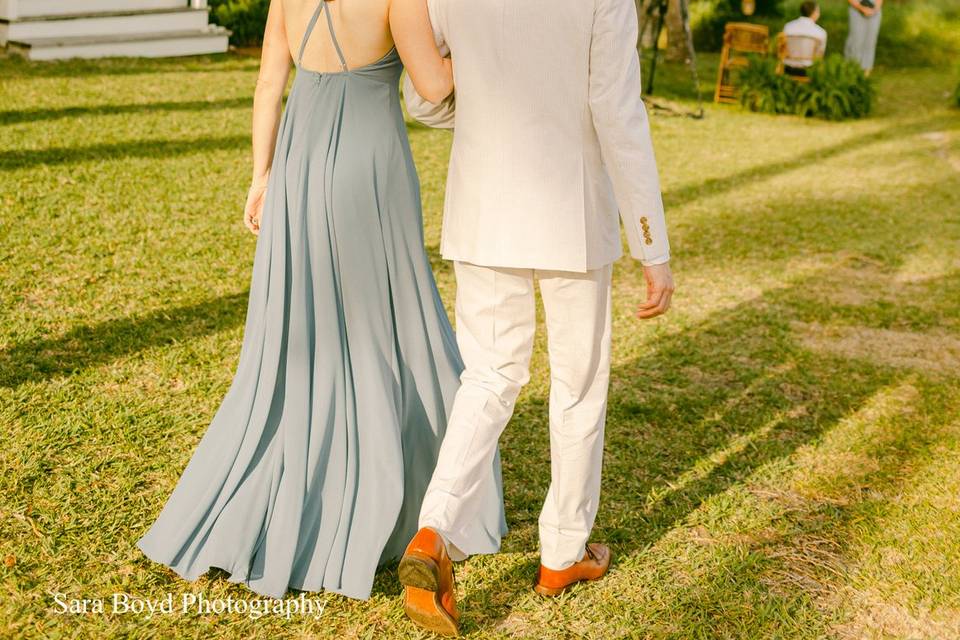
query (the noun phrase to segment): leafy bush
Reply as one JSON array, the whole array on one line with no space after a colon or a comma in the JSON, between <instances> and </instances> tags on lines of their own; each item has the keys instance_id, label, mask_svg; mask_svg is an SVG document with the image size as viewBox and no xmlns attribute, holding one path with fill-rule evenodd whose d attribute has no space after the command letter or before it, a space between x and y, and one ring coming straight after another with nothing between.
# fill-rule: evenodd
<instances>
[{"instance_id":1,"label":"leafy bush","mask_svg":"<svg viewBox=\"0 0 960 640\"><path fill-rule=\"evenodd\" d=\"M754 58L738 75L741 104L752 111L780 114L791 114L835 120L858 118L868 115L871 109L874 95L874 87L858 65L838 55L832 55L812 66L808 71L809 82L804 83L776 73L776 61L771 58Z\"/></svg>"},{"instance_id":2,"label":"leafy bush","mask_svg":"<svg viewBox=\"0 0 960 640\"><path fill-rule=\"evenodd\" d=\"M262 44L269 4L269 0L210 0L212 22L223 26L233 31L230 40L231 44L238 46L258 46Z\"/></svg>"},{"instance_id":3,"label":"leafy bush","mask_svg":"<svg viewBox=\"0 0 960 640\"><path fill-rule=\"evenodd\" d=\"M865 117L870 112L875 94L874 86L856 63L846 60L837 53L813 65L809 73L810 80L801 92L806 111L805 115L810 115L831 120L839 120Z\"/></svg>"},{"instance_id":4,"label":"leafy bush","mask_svg":"<svg viewBox=\"0 0 960 640\"><path fill-rule=\"evenodd\" d=\"M953 97L954 102L957 107L960 107L960 84L958 84L958 85L954 92Z\"/></svg>"},{"instance_id":5,"label":"leafy bush","mask_svg":"<svg viewBox=\"0 0 960 640\"><path fill-rule=\"evenodd\" d=\"M737 82L739 87L741 104L750 110L756 112L780 114L785 113L798 113L799 83L776 73L777 61L772 58L752 58L747 66L737 73Z\"/></svg>"}]
</instances>

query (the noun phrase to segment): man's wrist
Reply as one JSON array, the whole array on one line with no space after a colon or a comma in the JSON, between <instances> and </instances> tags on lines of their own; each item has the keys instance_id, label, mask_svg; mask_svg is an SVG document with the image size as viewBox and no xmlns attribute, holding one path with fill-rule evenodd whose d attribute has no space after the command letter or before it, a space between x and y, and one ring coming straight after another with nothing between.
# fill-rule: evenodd
<instances>
[{"instance_id":1,"label":"man's wrist","mask_svg":"<svg viewBox=\"0 0 960 640\"><path fill-rule=\"evenodd\" d=\"M640 261L643 266L654 266L662 264L668 263L670 259L670 255L671 254L667 253L660 256L649 258L641 258Z\"/></svg>"}]
</instances>

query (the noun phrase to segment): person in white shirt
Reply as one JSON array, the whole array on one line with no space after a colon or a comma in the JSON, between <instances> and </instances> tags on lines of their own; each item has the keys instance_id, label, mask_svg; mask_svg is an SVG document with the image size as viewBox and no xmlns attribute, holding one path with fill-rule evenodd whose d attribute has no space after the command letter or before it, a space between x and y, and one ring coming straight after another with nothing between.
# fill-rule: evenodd
<instances>
[{"instance_id":1,"label":"person in white shirt","mask_svg":"<svg viewBox=\"0 0 960 640\"><path fill-rule=\"evenodd\" d=\"M611 352L611 271L622 252L621 221L632 256L644 266L637 318L648 319L666 312L674 289L666 224L648 118L641 96L637 11L634 0L427 0L437 41L448 46L453 60L456 97L437 106L421 99L409 82L403 89L410 114L421 122L454 129L445 201L441 254L453 262L457 279L456 333L466 367L419 519L420 528L398 566L407 615L424 628L453 636L458 632L451 560L462 560L469 552L463 530L474 522L478 503L496 489L486 478L493 463L498 439L511 418L520 389L527 382L536 326L536 281L545 308L551 377L550 408L551 483L539 518L541 564L534 589L543 596L557 595L576 582L605 575L612 555L607 545L589 541L600 499L601 471ZM542 454L525 451L526 463L538 465Z\"/></svg>"},{"instance_id":2,"label":"person in white shirt","mask_svg":"<svg viewBox=\"0 0 960 640\"><path fill-rule=\"evenodd\" d=\"M806 75L807 68L812 65L813 60L821 58L825 52L827 40L827 31L816 23L820 16L820 9L818 3L812 0L807 0L800 5L800 17L787 23L784 27L783 32L787 39L787 52L784 61L784 69L786 73L793 75Z\"/></svg>"}]
</instances>

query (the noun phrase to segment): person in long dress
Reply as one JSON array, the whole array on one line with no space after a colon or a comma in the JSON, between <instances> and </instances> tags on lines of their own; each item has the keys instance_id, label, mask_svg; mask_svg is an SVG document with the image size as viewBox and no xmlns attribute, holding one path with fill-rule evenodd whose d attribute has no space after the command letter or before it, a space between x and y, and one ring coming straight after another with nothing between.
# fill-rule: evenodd
<instances>
[{"instance_id":1,"label":"person in long dress","mask_svg":"<svg viewBox=\"0 0 960 640\"><path fill-rule=\"evenodd\" d=\"M874 65L876 48L881 22L883 0L848 0L849 31L845 46L845 57L858 63L868 76L871 72Z\"/></svg>"},{"instance_id":2,"label":"person in long dress","mask_svg":"<svg viewBox=\"0 0 960 640\"><path fill-rule=\"evenodd\" d=\"M463 365L452 329L439 296L424 245L420 192L400 104L399 81L404 64L418 91L439 102L452 91L451 62L438 54L424 0L271 0L253 109L253 178L244 214L245 225L257 236L243 340L233 383L158 518L137 544L145 555L193 581L215 566L260 594L280 598L291 588L309 591L322 589L362 600L370 596L377 566L398 558L417 529L418 513L437 458ZM499 454L485 472L479 511L462 537L471 553L495 553L505 532ZM285 108L281 103L293 60L296 73Z\"/></svg>"}]
</instances>

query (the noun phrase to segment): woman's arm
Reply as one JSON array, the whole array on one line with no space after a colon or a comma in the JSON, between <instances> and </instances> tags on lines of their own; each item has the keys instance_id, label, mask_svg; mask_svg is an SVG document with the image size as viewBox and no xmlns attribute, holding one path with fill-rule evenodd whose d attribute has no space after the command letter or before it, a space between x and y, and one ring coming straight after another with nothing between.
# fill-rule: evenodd
<instances>
[{"instance_id":1,"label":"woman's arm","mask_svg":"<svg viewBox=\"0 0 960 640\"><path fill-rule=\"evenodd\" d=\"M453 73L451 60L441 56L435 41L426 0L390 0L389 20L394 42L417 92L424 98L433 103L439 103L453 91Z\"/></svg>"},{"instance_id":2,"label":"woman's arm","mask_svg":"<svg viewBox=\"0 0 960 640\"><path fill-rule=\"evenodd\" d=\"M264 196L271 166L282 109L282 99L289 75L291 60L285 28L282 0L271 0L264 35L260 68L254 96L252 131L253 161L253 175L244 216L246 226L254 233L258 232Z\"/></svg>"},{"instance_id":3,"label":"woman's arm","mask_svg":"<svg viewBox=\"0 0 960 640\"><path fill-rule=\"evenodd\" d=\"M869 16L876 12L874 8L867 7L862 5L858 0L848 0L848 3L856 10L865 16ZM879 7L883 0L875 0L875 7Z\"/></svg>"}]
</instances>

